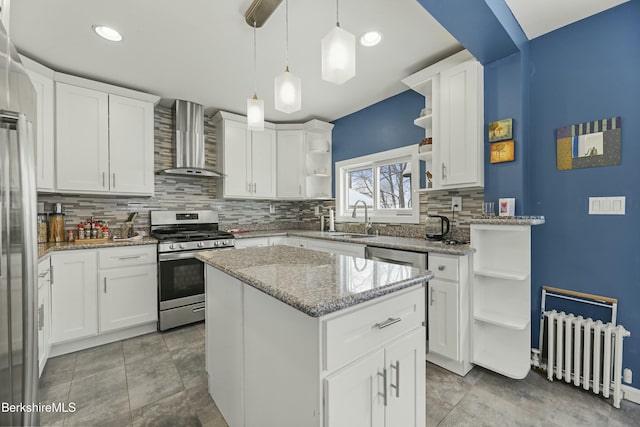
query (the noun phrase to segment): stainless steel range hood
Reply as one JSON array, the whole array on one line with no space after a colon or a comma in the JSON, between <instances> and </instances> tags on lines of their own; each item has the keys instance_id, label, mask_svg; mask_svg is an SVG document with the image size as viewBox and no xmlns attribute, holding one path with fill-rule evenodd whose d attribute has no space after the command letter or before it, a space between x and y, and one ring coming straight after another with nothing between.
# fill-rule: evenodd
<instances>
[{"instance_id":1,"label":"stainless steel range hood","mask_svg":"<svg viewBox=\"0 0 640 427\"><path fill-rule=\"evenodd\" d=\"M216 171L205 168L204 107L203 106L189 101L180 100L176 100L174 107L174 133L175 167L163 170L158 173L164 174L205 177L221 177L225 175Z\"/></svg>"}]
</instances>

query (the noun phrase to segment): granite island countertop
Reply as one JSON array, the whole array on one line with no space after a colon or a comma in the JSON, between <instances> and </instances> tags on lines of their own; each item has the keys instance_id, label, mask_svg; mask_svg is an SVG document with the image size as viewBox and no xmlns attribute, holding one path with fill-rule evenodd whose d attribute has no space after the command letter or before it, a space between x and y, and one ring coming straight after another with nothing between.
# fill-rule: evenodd
<instances>
[{"instance_id":1,"label":"granite island countertop","mask_svg":"<svg viewBox=\"0 0 640 427\"><path fill-rule=\"evenodd\" d=\"M207 251L198 253L196 257L208 265L220 270L312 317L319 317L402 289L421 284L433 278L432 272L411 267L343 255L337 255L289 246L274 246L270 247L249 248L239 251Z\"/></svg>"},{"instance_id":2,"label":"granite island countertop","mask_svg":"<svg viewBox=\"0 0 640 427\"><path fill-rule=\"evenodd\" d=\"M388 236L377 236L373 235L363 238L358 238L348 237L354 233L340 232L328 232L304 230L267 230L263 231L256 231L233 233L237 239L263 237L269 237L284 236L321 239L331 241L344 242L386 248L429 253L427 252L463 256L475 252L474 248L467 244L451 245L436 241L431 241L424 239L404 237Z\"/></svg>"},{"instance_id":3,"label":"granite island countertop","mask_svg":"<svg viewBox=\"0 0 640 427\"><path fill-rule=\"evenodd\" d=\"M54 251L82 250L83 249L97 249L115 247L143 245L155 245L159 242L154 238L146 236L141 239L133 240L111 240L107 242L91 242L91 239L79 240L83 243L71 243L67 242L53 243L44 243L38 244L38 258L40 259Z\"/></svg>"}]
</instances>

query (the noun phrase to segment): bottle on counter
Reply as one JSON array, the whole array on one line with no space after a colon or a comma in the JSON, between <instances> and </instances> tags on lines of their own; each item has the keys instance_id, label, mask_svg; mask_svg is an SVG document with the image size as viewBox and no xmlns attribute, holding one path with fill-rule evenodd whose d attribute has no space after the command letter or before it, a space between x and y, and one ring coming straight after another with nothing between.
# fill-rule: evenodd
<instances>
[{"instance_id":1,"label":"bottle on counter","mask_svg":"<svg viewBox=\"0 0 640 427\"><path fill-rule=\"evenodd\" d=\"M84 240L85 236L85 232L84 225L83 223L79 223L77 227L77 236L78 240Z\"/></svg>"}]
</instances>

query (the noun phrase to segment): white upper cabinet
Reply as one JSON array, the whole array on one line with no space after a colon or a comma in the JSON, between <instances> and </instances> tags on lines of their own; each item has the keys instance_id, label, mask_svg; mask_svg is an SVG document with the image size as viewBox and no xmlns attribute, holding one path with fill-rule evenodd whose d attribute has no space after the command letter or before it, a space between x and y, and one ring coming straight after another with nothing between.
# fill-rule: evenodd
<instances>
[{"instance_id":1,"label":"white upper cabinet","mask_svg":"<svg viewBox=\"0 0 640 427\"><path fill-rule=\"evenodd\" d=\"M218 158L222 165L222 171L226 175L223 179L223 198L256 198L267 199L276 197L276 129L265 127L264 131L248 131L245 118L234 114L219 112L214 119L218 133Z\"/></svg>"},{"instance_id":2,"label":"white upper cabinet","mask_svg":"<svg viewBox=\"0 0 640 427\"><path fill-rule=\"evenodd\" d=\"M425 96L425 114L413 121L416 125L425 128L425 136L432 138L432 145L421 147L420 160L425 163L424 173L430 177L425 180L425 191L484 186L483 112L483 68L466 49L402 80L404 84Z\"/></svg>"},{"instance_id":3,"label":"white upper cabinet","mask_svg":"<svg viewBox=\"0 0 640 427\"><path fill-rule=\"evenodd\" d=\"M109 95L109 148L110 170L110 190L119 193L146 194L153 194L154 190L154 107L152 103L115 95Z\"/></svg>"},{"instance_id":4,"label":"white upper cabinet","mask_svg":"<svg viewBox=\"0 0 640 427\"><path fill-rule=\"evenodd\" d=\"M246 117L226 112L218 112L213 119L217 129L218 147L218 161L225 176L222 181L223 197L228 198L290 199L331 198L331 178L332 174L331 155L331 140L332 124L315 120L302 124L274 124L266 122L264 131L247 131Z\"/></svg>"},{"instance_id":5,"label":"white upper cabinet","mask_svg":"<svg viewBox=\"0 0 640 427\"><path fill-rule=\"evenodd\" d=\"M277 194L279 198L302 198L305 196L304 189L305 175L304 130L277 130Z\"/></svg>"},{"instance_id":6,"label":"white upper cabinet","mask_svg":"<svg viewBox=\"0 0 640 427\"><path fill-rule=\"evenodd\" d=\"M21 60L34 87L37 97L37 110L35 135L36 145L36 158L37 166L36 170L37 186L37 191L49 192L55 190L54 147L54 86L53 79L54 71L35 62L25 57L21 56Z\"/></svg>"},{"instance_id":7,"label":"white upper cabinet","mask_svg":"<svg viewBox=\"0 0 640 427\"><path fill-rule=\"evenodd\" d=\"M90 193L109 193L109 141L108 94L94 90L62 83L56 81L56 167L57 189L62 192L75 191Z\"/></svg>"},{"instance_id":8,"label":"white upper cabinet","mask_svg":"<svg viewBox=\"0 0 640 427\"><path fill-rule=\"evenodd\" d=\"M439 155L441 171L441 187L452 188L483 185L483 153L482 122L483 107L480 103L482 91L482 67L476 60L470 60L441 73L440 124L440 143L436 151Z\"/></svg>"}]
</instances>

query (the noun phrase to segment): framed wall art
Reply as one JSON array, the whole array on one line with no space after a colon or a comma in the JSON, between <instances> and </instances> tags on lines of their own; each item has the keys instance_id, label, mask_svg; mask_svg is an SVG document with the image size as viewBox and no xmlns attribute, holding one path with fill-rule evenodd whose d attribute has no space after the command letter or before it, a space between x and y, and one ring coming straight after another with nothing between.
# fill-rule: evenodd
<instances>
[{"instance_id":1,"label":"framed wall art","mask_svg":"<svg viewBox=\"0 0 640 427\"><path fill-rule=\"evenodd\" d=\"M611 166L621 164L621 117L610 118L578 124L557 129L556 135L557 149L557 170L567 170L591 167Z\"/></svg>"},{"instance_id":2,"label":"framed wall art","mask_svg":"<svg viewBox=\"0 0 640 427\"><path fill-rule=\"evenodd\" d=\"M505 162L514 161L514 139L509 141L504 141L492 143L490 145L490 163L500 163Z\"/></svg>"},{"instance_id":3,"label":"framed wall art","mask_svg":"<svg viewBox=\"0 0 640 427\"><path fill-rule=\"evenodd\" d=\"M513 126L512 119L510 118L489 123L488 129L489 133L489 142L495 142L500 141L509 140L513 138Z\"/></svg>"}]
</instances>

